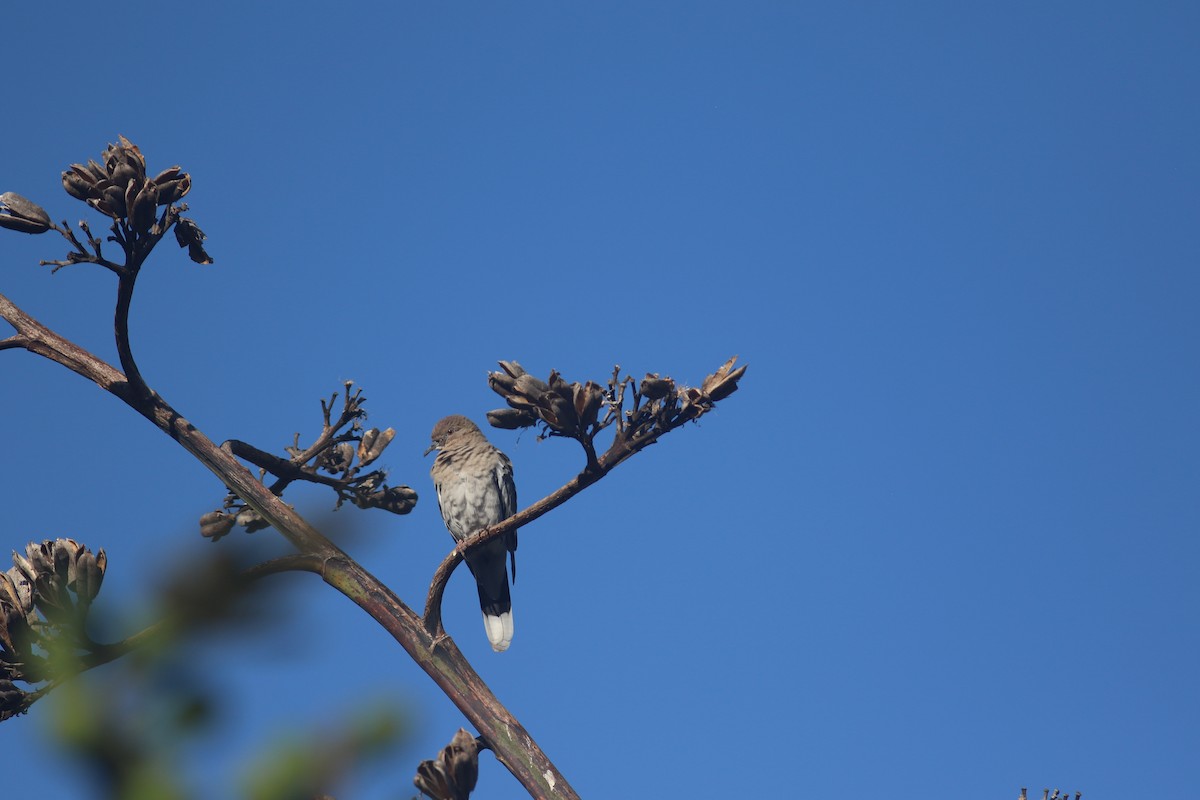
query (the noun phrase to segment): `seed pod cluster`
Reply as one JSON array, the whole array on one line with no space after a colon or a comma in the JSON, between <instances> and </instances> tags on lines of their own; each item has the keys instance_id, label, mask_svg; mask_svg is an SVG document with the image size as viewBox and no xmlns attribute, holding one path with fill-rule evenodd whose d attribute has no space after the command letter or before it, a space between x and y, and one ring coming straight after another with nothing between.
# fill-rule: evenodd
<instances>
[{"instance_id":1,"label":"seed pod cluster","mask_svg":"<svg viewBox=\"0 0 1200 800\"><path fill-rule=\"evenodd\" d=\"M506 401L511 408L495 410L488 413L489 422L495 427L513 429L532 426L540 420L556 433L573 438L585 437L597 425L599 412L608 396L603 387L591 381L584 383L567 381L554 370L545 382L530 375L516 361L499 361L502 371L489 373L489 386Z\"/></svg>"},{"instance_id":2,"label":"seed pod cluster","mask_svg":"<svg viewBox=\"0 0 1200 800\"><path fill-rule=\"evenodd\" d=\"M104 550L94 554L88 548L70 538L29 543L24 553L13 553L14 566L0 575L0 682L17 680L31 683L46 679L46 661L34 652L34 644L45 651L47 638L57 626L72 628L71 636L75 636L102 584L107 562ZM0 719L4 718L4 711L0 708Z\"/></svg>"},{"instance_id":3,"label":"seed pod cluster","mask_svg":"<svg viewBox=\"0 0 1200 800\"><path fill-rule=\"evenodd\" d=\"M87 164L73 164L62 175L63 186L69 194L116 220L126 220L133 231L143 235L149 233L156 222L159 206L169 206L183 198L191 189L191 177L178 166L174 166L150 178L147 173L145 158L137 146L121 135L117 143L108 145L102 155L102 164L90 159Z\"/></svg>"},{"instance_id":4,"label":"seed pod cluster","mask_svg":"<svg viewBox=\"0 0 1200 800\"><path fill-rule=\"evenodd\" d=\"M25 556L14 553L13 558L15 566L9 573L18 573L28 580L33 589L35 607L53 623L62 615L71 613L76 605L85 606L91 603L99 592L107 562L105 551L94 554L86 547L72 539L61 538L27 545Z\"/></svg>"},{"instance_id":5,"label":"seed pod cluster","mask_svg":"<svg viewBox=\"0 0 1200 800\"><path fill-rule=\"evenodd\" d=\"M413 783L420 792L433 800L467 800L476 785L478 777L478 761L479 743L466 730L460 728L448 745L440 751L437 759L421 761Z\"/></svg>"}]
</instances>

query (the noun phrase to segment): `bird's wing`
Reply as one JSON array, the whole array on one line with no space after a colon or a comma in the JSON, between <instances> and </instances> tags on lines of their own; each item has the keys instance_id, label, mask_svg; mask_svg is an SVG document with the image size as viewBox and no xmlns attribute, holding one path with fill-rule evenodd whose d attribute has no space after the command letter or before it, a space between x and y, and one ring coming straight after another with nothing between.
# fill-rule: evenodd
<instances>
[{"instance_id":1,"label":"bird's wing","mask_svg":"<svg viewBox=\"0 0 1200 800\"><path fill-rule=\"evenodd\" d=\"M508 518L517 512L517 497L511 461L501 452L493 477L500 499L502 519ZM516 575L515 558L515 552L517 548L517 531L513 530L506 538L506 546L510 554L512 577L514 584Z\"/></svg>"},{"instance_id":2,"label":"bird's wing","mask_svg":"<svg viewBox=\"0 0 1200 800\"><path fill-rule=\"evenodd\" d=\"M501 453L501 458L499 459L493 476L500 496L501 510L504 519L517 513L517 498L512 466L510 460Z\"/></svg>"}]
</instances>

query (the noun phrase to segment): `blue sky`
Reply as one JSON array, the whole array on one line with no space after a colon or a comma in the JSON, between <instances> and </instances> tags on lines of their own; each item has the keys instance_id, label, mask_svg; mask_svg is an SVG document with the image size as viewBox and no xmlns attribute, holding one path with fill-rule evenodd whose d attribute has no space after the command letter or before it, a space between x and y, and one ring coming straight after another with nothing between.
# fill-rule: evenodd
<instances>
[{"instance_id":1,"label":"blue sky","mask_svg":"<svg viewBox=\"0 0 1200 800\"><path fill-rule=\"evenodd\" d=\"M58 188L59 172L124 134L143 147L153 170L180 163L194 176L190 204L217 264L201 268L165 245L141 276L131 325L140 369L154 387L213 439L240 438L272 450L313 435L320 399L349 378L364 386L374 424L399 430L383 463L422 497L409 517L344 510L334 520L356 528L349 550L416 606L449 546L422 457L433 422L451 412L482 418L500 404L484 380L499 358L580 380L653 370L695 384L734 353L751 366L740 390L700 424L674 433L559 510L522 530L513 649L499 656L488 649L469 578L457 573L446 595L446 628L583 797L927 796L930 790L1001 799L1056 786L1092 797L1191 798L1200 779L1200 636L1198 632L1200 200L1200 11L1188 3L347 4L130 4L117 13L71 2L8 8L0 40L7 66L0 184L73 221L87 211ZM209 473L129 410L62 369L11 350L0 355L7 497L2 548L68 534L110 554L103 601L133 616L164 566L211 552L194 521L224 494ZM453 707L366 616L316 581L293 578L283 612L247 637L195 647L192 666L223 688L222 734L183 753L200 796L231 796L250 756L278 732L320 731L345 712L391 699L412 711L413 735L400 750L338 789L339 798L408 798L416 761L433 755L463 722ZM50 275L36 260L62 256L52 237L0 237L0 290L41 321L111 360L112 276L83 266ZM86 776L55 753L43 707L0 726L0 750L9 790L86 798ZM513 458L522 506L561 486L583 463L569 444L495 430L490 437ZM485 754L479 796L518 796L521 788ZM301 492L292 501L327 525L328 498ZM241 534L215 547L247 548Z\"/></svg>"}]
</instances>

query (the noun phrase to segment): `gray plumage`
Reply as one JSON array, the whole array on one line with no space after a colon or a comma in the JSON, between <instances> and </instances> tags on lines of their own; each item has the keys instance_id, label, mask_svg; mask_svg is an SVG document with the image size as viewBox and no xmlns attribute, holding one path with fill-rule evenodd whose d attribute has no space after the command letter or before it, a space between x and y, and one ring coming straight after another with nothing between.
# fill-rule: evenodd
<instances>
[{"instance_id":1,"label":"gray plumage","mask_svg":"<svg viewBox=\"0 0 1200 800\"><path fill-rule=\"evenodd\" d=\"M439 507L444 523L455 540L460 542L482 529L500 522L516 512L517 502L511 462L503 453L492 445L472 421L460 414L443 418L435 425L431 435L432 442L426 453L438 451L430 471L435 486ZM490 541L466 554L467 564L476 580L486 631L492 647L497 652L506 651L514 634L506 558L511 557L514 582L517 533L513 532Z\"/></svg>"}]
</instances>

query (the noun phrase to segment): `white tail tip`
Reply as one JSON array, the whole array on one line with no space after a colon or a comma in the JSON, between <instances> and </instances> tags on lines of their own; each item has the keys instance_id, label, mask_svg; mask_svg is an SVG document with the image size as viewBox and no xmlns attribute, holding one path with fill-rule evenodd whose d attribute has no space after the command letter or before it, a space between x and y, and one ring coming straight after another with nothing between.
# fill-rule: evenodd
<instances>
[{"instance_id":1,"label":"white tail tip","mask_svg":"<svg viewBox=\"0 0 1200 800\"><path fill-rule=\"evenodd\" d=\"M508 649L512 640L514 631L512 614L511 610L497 616L484 614L484 621L485 629L493 650L497 652L502 652Z\"/></svg>"}]
</instances>

